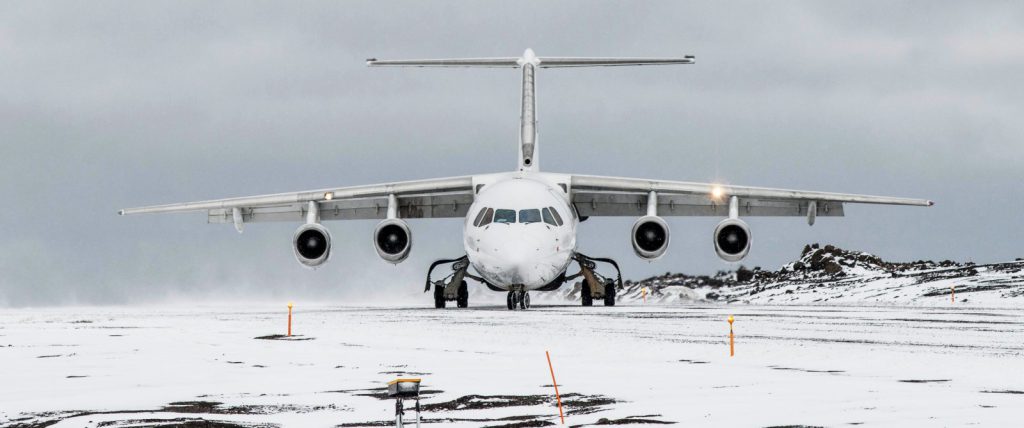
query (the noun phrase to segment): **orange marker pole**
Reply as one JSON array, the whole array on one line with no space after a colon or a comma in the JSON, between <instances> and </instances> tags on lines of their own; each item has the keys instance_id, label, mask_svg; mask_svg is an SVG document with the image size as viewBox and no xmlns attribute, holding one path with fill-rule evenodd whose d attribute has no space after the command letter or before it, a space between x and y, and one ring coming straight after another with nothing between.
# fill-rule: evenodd
<instances>
[{"instance_id":1,"label":"orange marker pole","mask_svg":"<svg viewBox=\"0 0 1024 428\"><path fill-rule=\"evenodd\" d=\"M288 305L288 321L287 336L292 336L292 313L293 303L289 302Z\"/></svg>"},{"instance_id":2,"label":"orange marker pole","mask_svg":"<svg viewBox=\"0 0 1024 428\"><path fill-rule=\"evenodd\" d=\"M955 285L952 285L951 288L951 303L955 303Z\"/></svg>"},{"instance_id":3,"label":"orange marker pole","mask_svg":"<svg viewBox=\"0 0 1024 428\"><path fill-rule=\"evenodd\" d=\"M730 338L730 357L734 357L734 339L733 326L734 318L731 314L728 319L728 320L730 327L729 340Z\"/></svg>"},{"instance_id":4,"label":"orange marker pole","mask_svg":"<svg viewBox=\"0 0 1024 428\"><path fill-rule=\"evenodd\" d=\"M645 286L642 290L643 300L644 303L646 303L646 300L647 290Z\"/></svg>"},{"instance_id":5,"label":"orange marker pole","mask_svg":"<svg viewBox=\"0 0 1024 428\"><path fill-rule=\"evenodd\" d=\"M549 351L545 351L551 375L554 388L555 389L561 423L563 425L565 424L563 411L557 384L553 370L553 366L551 362Z\"/></svg>"}]
</instances>

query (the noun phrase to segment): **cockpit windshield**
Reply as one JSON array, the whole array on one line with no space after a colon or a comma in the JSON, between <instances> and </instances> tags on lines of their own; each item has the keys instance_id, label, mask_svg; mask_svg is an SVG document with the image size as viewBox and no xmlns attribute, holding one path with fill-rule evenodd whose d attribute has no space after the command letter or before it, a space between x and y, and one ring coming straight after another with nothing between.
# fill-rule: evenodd
<instances>
[{"instance_id":1,"label":"cockpit windshield","mask_svg":"<svg viewBox=\"0 0 1024 428\"><path fill-rule=\"evenodd\" d=\"M495 223L505 224L516 223L516 211L509 209L495 209L494 220Z\"/></svg>"},{"instance_id":2,"label":"cockpit windshield","mask_svg":"<svg viewBox=\"0 0 1024 428\"><path fill-rule=\"evenodd\" d=\"M491 223L510 224L517 222L523 224L537 223L542 222L554 226L562 226L561 218L555 209L551 207L547 207L540 209L525 209L517 211L510 209L495 209L486 207L481 209L473 223L475 227L484 227Z\"/></svg>"},{"instance_id":3,"label":"cockpit windshield","mask_svg":"<svg viewBox=\"0 0 1024 428\"><path fill-rule=\"evenodd\" d=\"M525 209L519 211L519 222L526 224L538 222L541 222L541 214L539 209Z\"/></svg>"},{"instance_id":4,"label":"cockpit windshield","mask_svg":"<svg viewBox=\"0 0 1024 428\"><path fill-rule=\"evenodd\" d=\"M542 213L543 221L548 224L554 226L558 226L553 217L549 208L543 208Z\"/></svg>"}]
</instances>

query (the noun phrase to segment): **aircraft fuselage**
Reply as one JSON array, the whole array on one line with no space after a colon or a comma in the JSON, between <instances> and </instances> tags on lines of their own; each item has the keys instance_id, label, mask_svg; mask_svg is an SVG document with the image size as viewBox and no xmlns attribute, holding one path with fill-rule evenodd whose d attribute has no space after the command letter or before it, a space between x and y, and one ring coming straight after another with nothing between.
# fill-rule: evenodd
<instances>
[{"instance_id":1,"label":"aircraft fuselage","mask_svg":"<svg viewBox=\"0 0 1024 428\"><path fill-rule=\"evenodd\" d=\"M472 267L493 286L505 290L521 287L525 290L534 290L549 284L565 272L576 250L576 232L579 221L565 190L554 181L557 174L530 172L519 172L499 175L489 184L483 186L470 208L464 223L464 247Z\"/></svg>"}]
</instances>

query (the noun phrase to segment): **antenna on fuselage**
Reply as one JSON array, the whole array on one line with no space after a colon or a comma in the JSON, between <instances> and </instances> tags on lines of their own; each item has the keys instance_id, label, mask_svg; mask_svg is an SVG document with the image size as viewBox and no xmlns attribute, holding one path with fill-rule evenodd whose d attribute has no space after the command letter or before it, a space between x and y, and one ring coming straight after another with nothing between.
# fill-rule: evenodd
<instances>
[{"instance_id":1,"label":"antenna on fuselage","mask_svg":"<svg viewBox=\"0 0 1024 428\"><path fill-rule=\"evenodd\" d=\"M367 66L455 67L520 68L522 72L520 140L518 158L518 171L539 171L537 144L537 128L535 72L537 68L653 65L695 64L695 56L689 55L679 58L608 58L586 57L537 57L531 49L526 49L522 57L438 59L390 60L367 59Z\"/></svg>"}]
</instances>

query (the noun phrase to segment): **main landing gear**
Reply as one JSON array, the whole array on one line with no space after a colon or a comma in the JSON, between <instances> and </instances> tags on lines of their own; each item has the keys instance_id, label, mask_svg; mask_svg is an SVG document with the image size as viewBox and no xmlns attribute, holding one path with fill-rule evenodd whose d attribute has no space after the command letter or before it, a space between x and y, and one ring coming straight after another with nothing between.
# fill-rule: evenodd
<instances>
[{"instance_id":1,"label":"main landing gear","mask_svg":"<svg viewBox=\"0 0 1024 428\"><path fill-rule=\"evenodd\" d=\"M602 301L605 306L614 306L617 291L622 288L621 270L614 260L605 258L593 258L576 252L572 257L579 265L580 269L578 273L568 276L564 273L547 285L536 290L543 291L554 291L564 283L582 277L581 288L581 302L583 306L593 306L595 300ZM489 283L484 279L468 272L469 264L468 255L453 259L440 260L433 262L428 270L424 292L430 291L432 285L435 308L445 308L448 302L454 301L459 308L468 308L468 288L466 279L472 279L486 285L490 290L503 291L503 289ZM529 309L531 305L530 296L522 284L512 286L507 291L506 305L509 310L520 309ZM617 271L614 278L603 276L595 270L597 263L608 263ZM450 265L452 272L439 280L432 280L432 273L439 265Z\"/></svg>"},{"instance_id":2,"label":"main landing gear","mask_svg":"<svg viewBox=\"0 0 1024 428\"><path fill-rule=\"evenodd\" d=\"M513 310L517 307L524 310L530 308L530 294L519 286L518 288L508 291L507 300L507 307L509 310Z\"/></svg>"},{"instance_id":3,"label":"main landing gear","mask_svg":"<svg viewBox=\"0 0 1024 428\"><path fill-rule=\"evenodd\" d=\"M445 308L448 301L455 301L458 308L468 308L468 285L465 278L473 279L486 284L483 279L468 273L469 263L467 255L456 259L439 260L432 263L428 271L426 282L425 291L429 291L432 285L435 287L433 293L435 308ZM451 264L452 273L445 277L436 281L431 281L431 274L436 267L445 264Z\"/></svg>"},{"instance_id":4,"label":"main landing gear","mask_svg":"<svg viewBox=\"0 0 1024 428\"><path fill-rule=\"evenodd\" d=\"M571 276L566 277L566 282L579 277L583 277L580 291L582 306L592 306L595 300L603 300L604 306L615 306L616 289L622 289L621 271L614 260L605 258L592 258L582 254L576 253L573 258L578 263L581 271ZM596 263L598 262L607 263L616 269L617 275L614 279L603 276L595 271Z\"/></svg>"}]
</instances>

